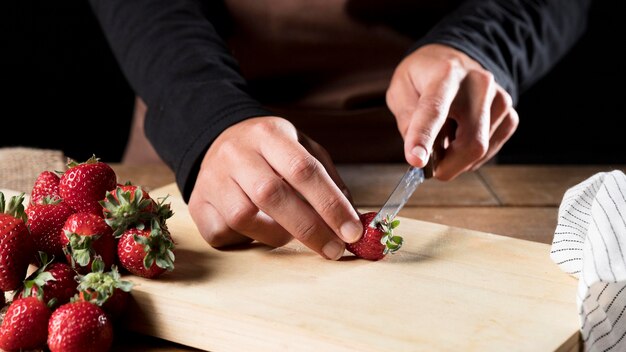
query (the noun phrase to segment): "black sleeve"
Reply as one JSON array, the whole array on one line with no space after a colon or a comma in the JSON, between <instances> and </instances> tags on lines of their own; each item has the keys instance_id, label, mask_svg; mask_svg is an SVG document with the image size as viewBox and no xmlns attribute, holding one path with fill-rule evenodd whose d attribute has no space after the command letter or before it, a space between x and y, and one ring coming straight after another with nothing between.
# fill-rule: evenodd
<instances>
[{"instance_id":1,"label":"black sleeve","mask_svg":"<svg viewBox=\"0 0 626 352\"><path fill-rule=\"evenodd\" d=\"M493 73L497 82L508 91L516 104L520 94L544 75L561 59L583 34L586 29L591 0L470 0L465 2L455 11L441 21L412 47L410 52L428 43L440 43L454 47L478 61L483 67Z\"/></svg>"},{"instance_id":2,"label":"black sleeve","mask_svg":"<svg viewBox=\"0 0 626 352\"><path fill-rule=\"evenodd\" d=\"M189 0L89 0L92 8L123 71L135 93L145 101L148 108L145 126L147 136L163 160L175 171L177 184L185 200L188 201L204 153L216 137L229 126L246 118L271 114L246 92L246 83L239 73L237 64L207 16L207 10L199 1Z\"/></svg>"}]
</instances>

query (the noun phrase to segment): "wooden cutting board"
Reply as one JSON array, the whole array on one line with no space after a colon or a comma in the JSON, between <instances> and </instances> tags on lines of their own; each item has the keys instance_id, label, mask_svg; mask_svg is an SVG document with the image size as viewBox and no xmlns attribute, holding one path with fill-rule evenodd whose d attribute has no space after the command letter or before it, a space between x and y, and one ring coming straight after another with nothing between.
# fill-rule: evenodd
<instances>
[{"instance_id":1,"label":"wooden cutting board","mask_svg":"<svg viewBox=\"0 0 626 352\"><path fill-rule=\"evenodd\" d=\"M175 214L168 223L177 244L176 269L155 280L127 277L136 284L133 293L134 299L125 322L128 329L194 347L212 351L535 351L577 351L579 346L578 319L575 302L576 280L563 272L549 259L549 245L403 218L396 232L405 237L405 244L399 252L377 262L356 259L347 251L344 259L335 262L326 260L296 242L277 249L256 245L225 251L216 250L206 244L197 231L174 184L150 192L153 197L168 196Z\"/></svg>"}]
</instances>

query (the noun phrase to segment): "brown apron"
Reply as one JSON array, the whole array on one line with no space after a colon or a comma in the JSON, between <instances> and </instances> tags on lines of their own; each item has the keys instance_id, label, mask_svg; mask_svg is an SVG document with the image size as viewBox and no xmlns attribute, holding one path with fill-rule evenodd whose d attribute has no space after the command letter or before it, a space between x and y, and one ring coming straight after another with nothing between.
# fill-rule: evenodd
<instances>
[{"instance_id":1,"label":"brown apron","mask_svg":"<svg viewBox=\"0 0 626 352\"><path fill-rule=\"evenodd\" d=\"M251 93L276 114L289 120L300 130L327 149L335 162L403 162L403 143L394 118L385 105L385 93L394 70L414 40L436 23L455 1L377 0L225 0L231 30L225 39L251 89Z\"/></svg>"},{"instance_id":2,"label":"brown apron","mask_svg":"<svg viewBox=\"0 0 626 352\"><path fill-rule=\"evenodd\" d=\"M395 66L402 57L412 40L385 27L365 24L350 16L346 10L348 0L226 0L234 22L234 32L228 41L233 53L252 89L270 109L291 121L299 129L326 148L335 162L395 161L402 156L402 144L394 119L384 104L384 95Z\"/></svg>"}]
</instances>

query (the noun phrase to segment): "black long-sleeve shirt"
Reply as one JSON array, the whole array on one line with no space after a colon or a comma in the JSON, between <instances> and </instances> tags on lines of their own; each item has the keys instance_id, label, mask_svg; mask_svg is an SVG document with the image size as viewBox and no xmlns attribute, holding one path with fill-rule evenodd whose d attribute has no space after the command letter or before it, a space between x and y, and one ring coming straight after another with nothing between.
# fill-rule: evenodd
<instances>
[{"instance_id":1,"label":"black long-sleeve shirt","mask_svg":"<svg viewBox=\"0 0 626 352\"><path fill-rule=\"evenodd\" d=\"M190 195L202 157L215 138L226 128L247 118L273 114L264 102L271 94L249 83L255 79L262 82L272 77L254 69L255 56L238 56L242 60L249 60L251 68L242 70L236 54L250 47L237 45L236 36L258 37L269 42L279 33L289 39L280 43L278 52L283 54L293 36L307 38L308 34L322 33L314 20L309 23L306 17L297 21L300 26L297 33L290 33L289 20L267 27L268 36L257 33L264 27L251 25L248 32L239 28L247 17L238 15L236 1L194 0L89 0L116 57L132 88L147 103L146 134L164 161L175 171L177 183L186 201ZM443 7L440 1L369 1L370 8L358 6L359 1L347 1L334 9L351 15L360 14L359 22L366 31L394 43L393 48L404 47L403 54L429 43L443 43L461 50L482 64L511 95L516 102L519 94L545 74L573 45L585 30L590 0L486 0L448 1ZM273 23L272 16L286 13L260 8L264 6L283 5L297 15L316 12L306 7L311 1L267 1L247 2L260 16L259 22ZM294 74L299 66L289 67L291 57L286 60L281 55L274 58L281 63L267 70L275 75L282 67ZM361 33L348 31L346 35L327 39L341 42L336 48L350 49L349 36L362 37ZM323 57L340 49L316 52L314 48L303 56L312 67L316 62L311 56ZM251 47L260 48L256 58L271 62L276 51L263 52L263 44ZM375 48L368 48L367 37L357 50L370 50L366 56L377 59ZM334 74L344 66L331 64ZM359 62L353 61L346 65L358 66ZM295 5L302 6L302 11L294 10ZM380 11L386 7L392 11ZM308 77L316 75L312 70Z\"/></svg>"}]
</instances>

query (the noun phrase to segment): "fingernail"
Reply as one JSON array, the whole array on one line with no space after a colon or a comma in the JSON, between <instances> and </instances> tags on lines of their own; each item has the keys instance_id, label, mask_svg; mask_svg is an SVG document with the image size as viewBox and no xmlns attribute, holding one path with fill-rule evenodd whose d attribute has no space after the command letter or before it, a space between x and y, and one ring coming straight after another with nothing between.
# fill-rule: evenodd
<instances>
[{"instance_id":1,"label":"fingernail","mask_svg":"<svg viewBox=\"0 0 626 352\"><path fill-rule=\"evenodd\" d=\"M327 258L332 260L336 260L340 258L343 254L345 249L345 247L344 243L336 240L332 240L323 246L322 251Z\"/></svg>"},{"instance_id":2,"label":"fingernail","mask_svg":"<svg viewBox=\"0 0 626 352\"><path fill-rule=\"evenodd\" d=\"M428 154L425 148L421 146L418 145L411 150L411 153L417 157L423 162L425 163L427 160Z\"/></svg>"},{"instance_id":3,"label":"fingernail","mask_svg":"<svg viewBox=\"0 0 626 352\"><path fill-rule=\"evenodd\" d=\"M345 222L340 228L340 233L343 239L347 242L351 243L356 241L361 235L363 231L361 224L357 224L353 222Z\"/></svg>"}]
</instances>

